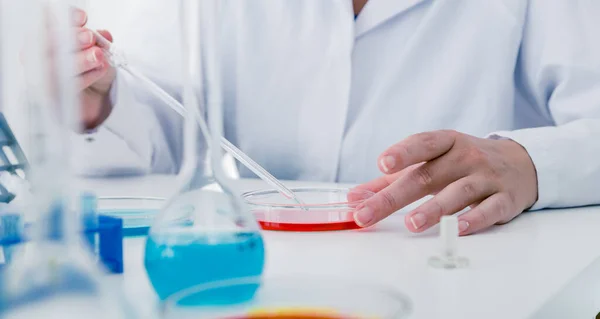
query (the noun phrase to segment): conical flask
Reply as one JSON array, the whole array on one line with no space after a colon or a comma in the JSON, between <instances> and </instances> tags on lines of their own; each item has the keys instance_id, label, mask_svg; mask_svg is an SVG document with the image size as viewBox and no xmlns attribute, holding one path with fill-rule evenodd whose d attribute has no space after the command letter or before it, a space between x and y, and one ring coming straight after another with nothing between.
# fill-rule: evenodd
<instances>
[{"instance_id":1,"label":"conical flask","mask_svg":"<svg viewBox=\"0 0 600 319\"><path fill-rule=\"evenodd\" d=\"M20 108L20 114L26 118L29 144L29 168L26 174L31 185L33 197L24 208L33 221L31 239L23 246L23 252L0 271L0 318L135 318L134 314L119 291L110 289L103 280L101 270L93 260L90 250L82 241L79 195L72 178L70 162L71 150L68 135L77 130L78 108L75 76L74 44L75 36L71 23L71 9L61 0L23 0L27 22L27 30L22 30L26 45L20 48L25 81L23 87L24 93L22 103L12 106ZM2 10L14 7L2 6Z\"/></svg>"},{"instance_id":2,"label":"conical flask","mask_svg":"<svg viewBox=\"0 0 600 319\"><path fill-rule=\"evenodd\" d=\"M262 275L265 257L263 241L259 226L224 172L222 165L222 151L219 145L222 134L222 102L219 25L225 22L220 18L219 1L211 0L200 1L190 0L179 0L184 48L184 75L183 100L187 111L184 128L184 160L178 177L180 185L175 194L170 198L150 229L146 245L145 258L145 267L150 280L159 297L163 300L174 293L199 284L242 277ZM252 297L257 287L247 286L237 290L185 301L190 304L235 303ZM209 118L209 126L205 121L205 115Z\"/></svg>"}]
</instances>

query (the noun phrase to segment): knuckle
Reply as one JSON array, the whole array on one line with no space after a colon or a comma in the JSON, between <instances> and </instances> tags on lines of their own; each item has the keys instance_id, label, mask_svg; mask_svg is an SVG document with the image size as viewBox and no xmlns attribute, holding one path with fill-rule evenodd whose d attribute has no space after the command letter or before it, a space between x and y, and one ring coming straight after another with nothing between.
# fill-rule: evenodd
<instances>
[{"instance_id":1,"label":"knuckle","mask_svg":"<svg viewBox=\"0 0 600 319\"><path fill-rule=\"evenodd\" d=\"M439 222L442 216L447 214L448 213L444 208L439 201L434 199L429 200L429 205L428 205L426 214L435 216L436 220Z\"/></svg>"},{"instance_id":2,"label":"knuckle","mask_svg":"<svg viewBox=\"0 0 600 319\"><path fill-rule=\"evenodd\" d=\"M478 207L477 211L476 219L478 220L478 224L481 226L489 225L489 221L488 223L489 218L489 214L486 209L482 207Z\"/></svg>"},{"instance_id":3,"label":"knuckle","mask_svg":"<svg viewBox=\"0 0 600 319\"><path fill-rule=\"evenodd\" d=\"M462 134L457 131L452 129L447 129L439 131L447 135L454 137L458 137Z\"/></svg>"},{"instance_id":4,"label":"knuckle","mask_svg":"<svg viewBox=\"0 0 600 319\"><path fill-rule=\"evenodd\" d=\"M498 197L493 206L493 213L498 217L495 219L501 222L510 220L511 212L511 207L513 206L510 201L510 197L506 194L503 195L499 197Z\"/></svg>"},{"instance_id":5,"label":"knuckle","mask_svg":"<svg viewBox=\"0 0 600 319\"><path fill-rule=\"evenodd\" d=\"M475 209L476 214L475 219L477 220L477 224L482 228L505 221L509 221L511 218L511 205L508 200L506 194L498 194L493 197L491 197L482 205L478 205Z\"/></svg>"},{"instance_id":6,"label":"knuckle","mask_svg":"<svg viewBox=\"0 0 600 319\"><path fill-rule=\"evenodd\" d=\"M402 158L410 156L412 153L412 152L409 146L405 143L401 143L397 145L397 150L396 150L399 156Z\"/></svg>"},{"instance_id":7,"label":"knuckle","mask_svg":"<svg viewBox=\"0 0 600 319\"><path fill-rule=\"evenodd\" d=\"M439 143L438 136L435 132L424 132L413 135L411 138L411 144L418 145L418 148L427 151L425 152L430 152L436 149Z\"/></svg>"},{"instance_id":8,"label":"knuckle","mask_svg":"<svg viewBox=\"0 0 600 319\"><path fill-rule=\"evenodd\" d=\"M94 53L97 59L97 62L100 63L105 62L106 58L106 56L103 50L98 47L94 47Z\"/></svg>"},{"instance_id":9,"label":"knuckle","mask_svg":"<svg viewBox=\"0 0 600 319\"><path fill-rule=\"evenodd\" d=\"M469 154L469 149L467 148L463 148L456 150L456 152L454 154L454 162L459 163L468 163L469 159L470 159Z\"/></svg>"},{"instance_id":10,"label":"knuckle","mask_svg":"<svg viewBox=\"0 0 600 319\"><path fill-rule=\"evenodd\" d=\"M418 168L413 171L413 181L419 186L425 189L429 189L431 186L433 182L433 178L431 173L430 170L427 165L422 165L422 166Z\"/></svg>"},{"instance_id":11,"label":"knuckle","mask_svg":"<svg viewBox=\"0 0 600 319\"><path fill-rule=\"evenodd\" d=\"M474 183L472 182L466 182L462 185L461 189L463 196L468 199L476 198L478 195L478 189Z\"/></svg>"},{"instance_id":12,"label":"knuckle","mask_svg":"<svg viewBox=\"0 0 600 319\"><path fill-rule=\"evenodd\" d=\"M465 152L467 157L471 162L475 164L479 164L479 165L484 163L486 159L486 155L485 154L481 149L475 146L469 146Z\"/></svg>"},{"instance_id":13,"label":"knuckle","mask_svg":"<svg viewBox=\"0 0 600 319\"><path fill-rule=\"evenodd\" d=\"M501 161L494 161L493 166L491 163L489 166L492 176L499 178L506 175L510 170L510 169L509 165L505 162L500 160ZM512 198L512 193L511 196Z\"/></svg>"},{"instance_id":14,"label":"knuckle","mask_svg":"<svg viewBox=\"0 0 600 319\"><path fill-rule=\"evenodd\" d=\"M498 224L503 224L507 223L513 219L517 215L516 206L514 200L514 195L510 193L505 193L507 194L503 195L499 201L498 216Z\"/></svg>"},{"instance_id":15,"label":"knuckle","mask_svg":"<svg viewBox=\"0 0 600 319\"><path fill-rule=\"evenodd\" d=\"M506 196L506 200L509 206L509 207L513 208L517 206L516 205L517 201L516 196L514 192L507 192Z\"/></svg>"},{"instance_id":16,"label":"knuckle","mask_svg":"<svg viewBox=\"0 0 600 319\"><path fill-rule=\"evenodd\" d=\"M467 164L475 171L481 172L485 178L489 179L497 179L500 173L495 168L492 163L490 158L486 152L477 147L469 147L464 154L464 159Z\"/></svg>"},{"instance_id":17,"label":"knuckle","mask_svg":"<svg viewBox=\"0 0 600 319\"><path fill-rule=\"evenodd\" d=\"M503 219L506 214L507 208L506 202L504 199L498 198L498 199L494 201L492 212L491 212L499 217L499 219Z\"/></svg>"},{"instance_id":18,"label":"knuckle","mask_svg":"<svg viewBox=\"0 0 600 319\"><path fill-rule=\"evenodd\" d=\"M387 191L382 191L381 194L381 200L383 208L387 210L392 210L396 208L397 206L397 201L395 197L391 192Z\"/></svg>"},{"instance_id":19,"label":"knuckle","mask_svg":"<svg viewBox=\"0 0 600 319\"><path fill-rule=\"evenodd\" d=\"M427 133L423 133L422 140L421 142L423 147L427 150L425 151L431 152L436 150L439 143L437 136L433 133L429 132Z\"/></svg>"},{"instance_id":20,"label":"knuckle","mask_svg":"<svg viewBox=\"0 0 600 319\"><path fill-rule=\"evenodd\" d=\"M403 165L403 161L411 156L413 152L412 153L411 149L408 144L404 142L400 142L392 147L390 150L389 155L393 155L399 163L396 164Z\"/></svg>"},{"instance_id":21,"label":"knuckle","mask_svg":"<svg viewBox=\"0 0 600 319\"><path fill-rule=\"evenodd\" d=\"M499 175L497 171L495 169L491 168L487 167L489 168L483 168L482 171L482 176L487 180L492 180L490 181L497 180L499 176Z\"/></svg>"}]
</instances>

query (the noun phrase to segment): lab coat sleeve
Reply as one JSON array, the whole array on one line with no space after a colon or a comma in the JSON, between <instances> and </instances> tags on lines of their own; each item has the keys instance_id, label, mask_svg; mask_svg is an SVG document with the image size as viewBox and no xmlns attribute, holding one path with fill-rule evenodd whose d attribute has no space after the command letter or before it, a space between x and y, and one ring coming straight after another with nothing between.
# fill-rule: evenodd
<instances>
[{"instance_id":1,"label":"lab coat sleeve","mask_svg":"<svg viewBox=\"0 0 600 319\"><path fill-rule=\"evenodd\" d=\"M86 134L75 139L80 150L77 154L78 158L75 165L79 174L85 176L99 176L156 173L174 173L178 167L173 153L168 144L163 125L167 126L174 123L161 123L151 103L140 99L137 95L146 94L137 86L136 82L124 73L119 71L110 93L113 106L112 112L102 126L98 128L95 132Z\"/></svg>"},{"instance_id":2,"label":"lab coat sleeve","mask_svg":"<svg viewBox=\"0 0 600 319\"><path fill-rule=\"evenodd\" d=\"M498 132L493 135L512 139L522 145L528 152L536 168L538 180L538 200L531 209L570 207L600 203L600 35L600 2L585 0L531 0L528 8L519 59L515 75L518 92L528 102L526 103L555 125L551 126Z\"/></svg>"}]
</instances>

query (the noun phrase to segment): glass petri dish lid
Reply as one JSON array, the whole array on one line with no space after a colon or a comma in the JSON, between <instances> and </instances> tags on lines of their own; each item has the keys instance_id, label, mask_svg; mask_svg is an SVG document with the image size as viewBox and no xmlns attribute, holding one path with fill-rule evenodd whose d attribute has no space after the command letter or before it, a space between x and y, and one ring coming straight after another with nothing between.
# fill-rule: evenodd
<instances>
[{"instance_id":1,"label":"glass petri dish lid","mask_svg":"<svg viewBox=\"0 0 600 319\"><path fill-rule=\"evenodd\" d=\"M367 190L344 188L292 188L300 202L298 203L284 196L275 190L260 190L248 192L242 195L256 219L264 230L293 231L330 231L356 229L360 228L354 221L354 213L357 207L367 199L375 194Z\"/></svg>"},{"instance_id":2,"label":"glass petri dish lid","mask_svg":"<svg viewBox=\"0 0 600 319\"><path fill-rule=\"evenodd\" d=\"M261 319L266 318L295 319L354 319L373 318L386 319L407 318L412 312L412 303L407 296L391 288L369 284L356 283L349 280L315 276L287 276L289 277L270 278L250 277L210 283L190 288L174 294L165 300L161 310L164 319L206 318L211 319Z\"/></svg>"}]
</instances>

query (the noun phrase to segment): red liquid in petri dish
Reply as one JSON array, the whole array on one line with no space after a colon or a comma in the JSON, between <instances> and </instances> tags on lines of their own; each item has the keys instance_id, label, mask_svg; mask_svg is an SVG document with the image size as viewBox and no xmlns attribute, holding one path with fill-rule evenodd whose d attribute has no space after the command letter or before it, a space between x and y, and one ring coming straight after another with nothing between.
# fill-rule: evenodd
<instances>
[{"instance_id":1,"label":"red liquid in petri dish","mask_svg":"<svg viewBox=\"0 0 600 319\"><path fill-rule=\"evenodd\" d=\"M352 230L361 228L354 221L326 223L320 224L287 223L275 222L259 221L260 226L263 230L284 231L308 232L327 231Z\"/></svg>"},{"instance_id":2,"label":"red liquid in petri dish","mask_svg":"<svg viewBox=\"0 0 600 319\"><path fill-rule=\"evenodd\" d=\"M359 229L360 227L354 221L353 216L353 212L348 210L310 210L306 211L298 209L298 210L258 211L254 212L257 219L263 230L304 232L333 231Z\"/></svg>"}]
</instances>

